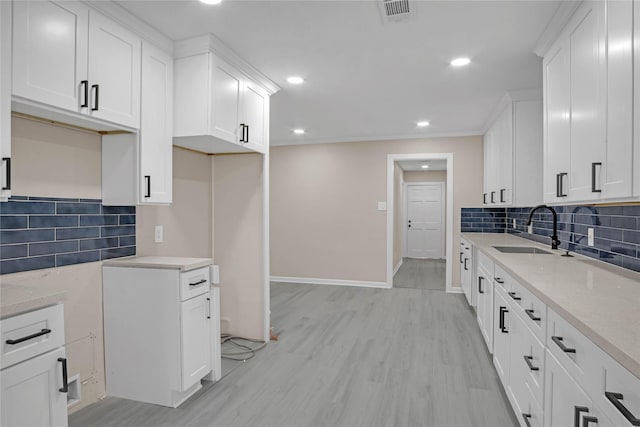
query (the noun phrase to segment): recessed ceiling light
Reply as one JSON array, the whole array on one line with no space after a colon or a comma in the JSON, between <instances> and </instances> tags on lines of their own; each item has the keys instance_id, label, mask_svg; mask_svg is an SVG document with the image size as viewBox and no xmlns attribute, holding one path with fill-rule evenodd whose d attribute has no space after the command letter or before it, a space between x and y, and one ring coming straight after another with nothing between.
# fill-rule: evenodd
<instances>
[{"instance_id":1,"label":"recessed ceiling light","mask_svg":"<svg viewBox=\"0 0 640 427\"><path fill-rule=\"evenodd\" d=\"M451 61L451 65L456 67L468 65L471 62L469 58L463 57L459 58L457 58Z\"/></svg>"},{"instance_id":2,"label":"recessed ceiling light","mask_svg":"<svg viewBox=\"0 0 640 427\"><path fill-rule=\"evenodd\" d=\"M417 126L422 127L424 127L429 126L429 122L427 121L419 121L421 122L417 122Z\"/></svg>"},{"instance_id":3,"label":"recessed ceiling light","mask_svg":"<svg viewBox=\"0 0 640 427\"><path fill-rule=\"evenodd\" d=\"M421 165L421 168L424 169L428 169L429 167L429 165L428 164L425 164Z\"/></svg>"},{"instance_id":4,"label":"recessed ceiling light","mask_svg":"<svg viewBox=\"0 0 640 427\"><path fill-rule=\"evenodd\" d=\"M222 0L201 0L199 1L205 4L212 5L220 4Z\"/></svg>"},{"instance_id":5,"label":"recessed ceiling light","mask_svg":"<svg viewBox=\"0 0 640 427\"><path fill-rule=\"evenodd\" d=\"M305 130L303 129L294 129L293 133L300 135L305 133Z\"/></svg>"},{"instance_id":6,"label":"recessed ceiling light","mask_svg":"<svg viewBox=\"0 0 640 427\"><path fill-rule=\"evenodd\" d=\"M291 76L287 78L287 81L291 84L302 84L304 81L305 80L301 77L297 76Z\"/></svg>"}]
</instances>

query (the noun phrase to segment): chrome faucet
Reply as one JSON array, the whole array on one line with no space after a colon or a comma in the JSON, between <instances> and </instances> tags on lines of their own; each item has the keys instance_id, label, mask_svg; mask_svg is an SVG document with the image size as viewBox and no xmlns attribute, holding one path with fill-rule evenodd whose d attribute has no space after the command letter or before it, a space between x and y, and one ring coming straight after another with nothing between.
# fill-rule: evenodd
<instances>
[{"instance_id":1,"label":"chrome faucet","mask_svg":"<svg viewBox=\"0 0 640 427\"><path fill-rule=\"evenodd\" d=\"M546 208L552 213L553 219L553 234L551 237L551 249L558 249L560 242L557 235L557 215L556 211L552 207L545 205L540 205L535 207L530 211L528 219L527 226L531 225L532 221L533 215L538 209Z\"/></svg>"}]
</instances>

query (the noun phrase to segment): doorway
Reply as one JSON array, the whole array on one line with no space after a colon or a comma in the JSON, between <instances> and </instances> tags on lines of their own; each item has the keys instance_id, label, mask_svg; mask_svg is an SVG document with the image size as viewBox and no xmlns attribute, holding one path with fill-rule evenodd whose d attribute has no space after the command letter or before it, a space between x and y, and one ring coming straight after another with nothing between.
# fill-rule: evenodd
<instances>
[{"instance_id":1,"label":"doorway","mask_svg":"<svg viewBox=\"0 0 640 427\"><path fill-rule=\"evenodd\" d=\"M388 154L387 181L387 282L389 287L403 287L454 292L452 288L453 180L453 155L449 153L426 153L422 154Z\"/></svg>"}]
</instances>

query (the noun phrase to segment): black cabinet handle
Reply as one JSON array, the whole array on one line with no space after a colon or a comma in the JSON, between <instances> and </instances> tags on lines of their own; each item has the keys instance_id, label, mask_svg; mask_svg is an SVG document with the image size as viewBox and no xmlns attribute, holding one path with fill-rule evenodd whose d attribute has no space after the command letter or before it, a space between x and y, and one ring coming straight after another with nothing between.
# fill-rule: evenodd
<instances>
[{"instance_id":1,"label":"black cabinet handle","mask_svg":"<svg viewBox=\"0 0 640 427\"><path fill-rule=\"evenodd\" d=\"M534 310L532 309L525 309L525 313L529 316L531 320L539 322L541 319L541 318L534 315Z\"/></svg>"},{"instance_id":2,"label":"black cabinet handle","mask_svg":"<svg viewBox=\"0 0 640 427\"><path fill-rule=\"evenodd\" d=\"M501 189L500 192L500 202L506 202L506 200L504 198L504 194L506 191L506 189Z\"/></svg>"},{"instance_id":3,"label":"black cabinet handle","mask_svg":"<svg viewBox=\"0 0 640 427\"><path fill-rule=\"evenodd\" d=\"M250 140L249 131L249 125L246 125L246 135L245 142L247 142L247 144Z\"/></svg>"},{"instance_id":4,"label":"black cabinet handle","mask_svg":"<svg viewBox=\"0 0 640 427\"><path fill-rule=\"evenodd\" d=\"M151 197L151 177L150 175L146 175L144 176L145 182L145 193L144 197L147 198Z\"/></svg>"},{"instance_id":5,"label":"black cabinet handle","mask_svg":"<svg viewBox=\"0 0 640 427\"><path fill-rule=\"evenodd\" d=\"M89 89L88 80L82 80L80 84L84 99L82 103L80 105L81 108L86 108L90 105L88 105L89 99Z\"/></svg>"},{"instance_id":6,"label":"black cabinet handle","mask_svg":"<svg viewBox=\"0 0 640 427\"><path fill-rule=\"evenodd\" d=\"M495 280L495 281L500 284L504 284L504 282L501 278L497 277L493 279Z\"/></svg>"},{"instance_id":7,"label":"black cabinet handle","mask_svg":"<svg viewBox=\"0 0 640 427\"><path fill-rule=\"evenodd\" d=\"M632 426L640 426L640 419L634 416L624 405L621 401L623 398L623 394L619 393L605 391L605 395L607 398L629 422Z\"/></svg>"},{"instance_id":8,"label":"black cabinet handle","mask_svg":"<svg viewBox=\"0 0 640 427\"><path fill-rule=\"evenodd\" d=\"M582 427L589 427L587 426L591 423L598 423L598 418L593 416L585 416L582 418L583 422Z\"/></svg>"},{"instance_id":9,"label":"black cabinet handle","mask_svg":"<svg viewBox=\"0 0 640 427\"><path fill-rule=\"evenodd\" d=\"M574 406L574 427L580 427L580 413L583 412L588 412L590 408L579 406Z\"/></svg>"},{"instance_id":10,"label":"black cabinet handle","mask_svg":"<svg viewBox=\"0 0 640 427\"><path fill-rule=\"evenodd\" d=\"M483 193L483 204L487 204L487 193Z\"/></svg>"},{"instance_id":11,"label":"black cabinet handle","mask_svg":"<svg viewBox=\"0 0 640 427\"><path fill-rule=\"evenodd\" d=\"M522 416L525 423L527 427L531 427L531 425L529 420L532 416L531 414L523 413L522 412Z\"/></svg>"},{"instance_id":12,"label":"black cabinet handle","mask_svg":"<svg viewBox=\"0 0 640 427\"><path fill-rule=\"evenodd\" d=\"M208 303L207 304L208 307L207 314L206 318L209 319L211 318L210 306L210 302L211 300L208 296L206 299Z\"/></svg>"},{"instance_id":13,"label":"black cabinet handle","mask_svg":"<svg viewBox=\"0 0 640 427\"><path fill-rule=\"evenodd\" d=\"M508 333L508 331L505 326L505 314L509 312L507 308L502 306L500 307L499 322L499 327L502 333Z\"/></svg>"},{"instance_id":14,"label":"black cabinet handle","mask_svg":"<svg viewBox=\"0 0 640 427\"><path fill-rule=\"evenodd\" d=\"M464 252L460 252L460 262L462 265L463 261L462 257L464 253Z\"/></svg>"},{"instance_id":15,"label":"black cabinet handle","mask_svg":"<svg viewBox=\"0 0 640 427\"><path fill-rule=\"evenodd\" d=\"M189 286L197 286L202 284L208 281L206 280L208 279L203 279L199 281L194 283L189 283Z\"/></svg>"},{"instance_id":16,"label":"black cabinet handle","mask_svg":"<svg viewBox=\"0 0 640 427\"><path fill-rule=\"evenodd\" d=\"M563 182L564 184L564 177L567 176L567 173L558 173L556 177L556 196L559 197L565 197L568 195L564 193Z\"/></svg>"},{"instance_id":17,"label":"black cabinet handle","mask_svg":"<svg viewBox=\"0 0 640 427\"><path fill-rule=\"evenodd\" d=\"M513 300L520 301L521 299L521 297L518 297L515 292L508 292L508 294Z\"/></svg>"},{"instance_id":18,"label":"black cabinet handle","mask_svg":"<svg viewBox=\"0 0 640 427\"><path fill-rule=\"evenodd\" d=\"M94 90L94 105L91 109L91 111L98 111L99 109L99 85L96 84L91 86L92 90Z\"/></svg>"},{"instance_id":19,"label":"black cabinet handle","mask_svg":"<svg viewBox=\"0 0 640 427\"><path fill-rule=\"evenodd\" d=\"M3 157L1 161L6 162L6 185L2 187L2 190L10 190L11 188L11 158L9 157Z\"/></svg>"},{"instance_id":20,"label":"black cabinet handle","mask_svg":"<svg viewBox=\"0 0 640 427\"><path fill-rule=\"evenodd\" d=\"M67 359L65 358L58 358L58 361L62 363L62 365L63 387L59 389L60 392L67 393L68 391L68 376L67 363Z\"/></svg>"},{"instance_id":21,"label":"black cabinet handle","mask_svg":"<svg viewBox=\"0 0 640 427\"><path fill-rule=\"evenodd\" d=\"M15 339L10 339L6 340L6 344L13 345L15 345L25 341L29 340L51 333L51 329L42 329L41 331L21 338Z\"/></svg>"},{"instance_id":22,"label":"black cabinet handle","mask_svg":"<svg viewBox=\"0 0 640 427\"><path fill-rule=\"evenodd\" d=\"M242 123L241 125L240 123L241 129L241 137L240 142L248 143L248 126ZM246 134L245 132L246 130Z\"/></svg>"},{"instance_id":23,"label":"black cabinet handle","mask_svg":"<svg viewBox=\"0 0 640 427\"><path fill-rule=\"evenodd\" d=\"M467 264L468 258L465 258L464 261L464 270L467 271L468 271L468 267Z\"/></svg>"},{"instance_id":24,"label":"black cabinet handle","mask_svg":"<svg viewBox=\"0 0 640 427\"><path fill-rule=\"evenodd\" d=\"M495 203L494 197L495 193L495 191L493 191L492 190L490 199L492 204Z\"/></svg>"},{"instance_id":25,"label":"black cabinet handle","mask_svg":"<svg viewBox=\"0 0 640 427\"><path fill-rule=\"evenodd\" d=\"M596 169L598 166L602 166L602 162L594 162L593 164L592 162L591 174L592 176L591 191L597 193L602 192L602 190L596 188Z\"/></svg>"},{"instance_id":26,"label":"black cabinet handle","mask_svg":"<svg viewBox=\"0 0 640 427\"><path fill-rule=\"evenodd\" d=\"M531 362L533 359L533 357L531 356L525 356L527 355L523 356L525 361L527 365L531 371L539 371L539 367L535 367Z\"/></svg>"},{"instance_id":27,"label":"black cabinet handle","mask_svg":"<svg viewBox=\"0 0 640 427\"><path fill-rule=\"evenodd\" d=\"M484 292L482 288L482 280L485 278L481 276L479 276L478 279L478 291L480 294L484 294Z\"/></svg>"},{"instance_id":28,"label":"black cabinet handle","mask_svg":"<svg viewBox=\"0 0 640 427\"><path fill-rule=\"evenodd\" d=\"M566 347L563 342L563 338L558 336L552 336L552 341L558 345L558 346L563 352L568 353L576 353L576 349Z\"/></svg>"}]
</instances>

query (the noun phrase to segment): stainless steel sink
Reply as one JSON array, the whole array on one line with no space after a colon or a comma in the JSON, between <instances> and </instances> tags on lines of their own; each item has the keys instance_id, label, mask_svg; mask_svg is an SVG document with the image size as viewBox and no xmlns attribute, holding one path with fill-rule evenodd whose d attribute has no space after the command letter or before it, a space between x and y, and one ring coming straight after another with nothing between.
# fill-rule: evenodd
<instances>
[{"instance_id":1,"label":"stainless steel sink","mask_svg":"<svg viewBox=\"0 0 640 427\"><path fill-rule=\"evenodd\" d=\"M535 247L525 246L492 246L497 250L504 253L512 253L535 254L550 254L552 253Z\"/></svg>"}]
</instances>

